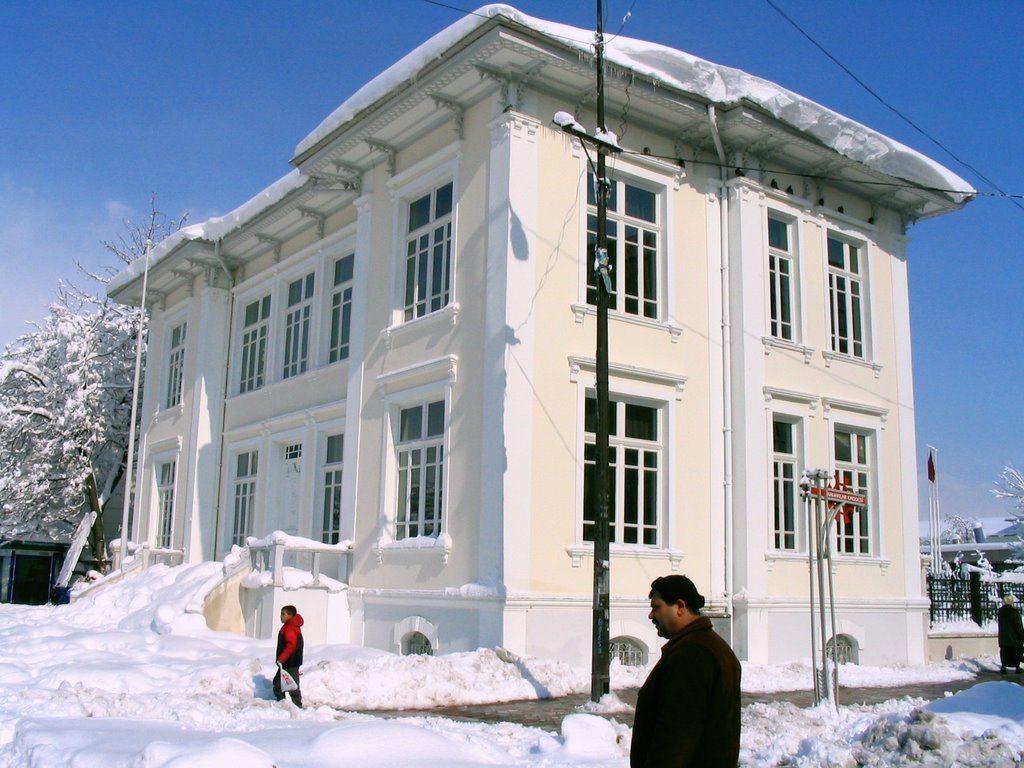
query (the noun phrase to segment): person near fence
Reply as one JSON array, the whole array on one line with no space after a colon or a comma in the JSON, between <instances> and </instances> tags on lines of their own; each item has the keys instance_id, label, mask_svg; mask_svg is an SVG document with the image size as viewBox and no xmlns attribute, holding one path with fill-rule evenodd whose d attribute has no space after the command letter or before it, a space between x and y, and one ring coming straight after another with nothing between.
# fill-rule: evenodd
<instances>
[{"instance_id":1,"label":"person near fence","mask_svg":"<svg viewBox=\"0 0 1024 768\"><path fill-rule=\"evenodd\" d=\"M1015 605L1016 599L1012 593L1006 593L1003 598L1004 604L998 609L998 641L1000 656L1000 673L1005 674L1008 667L1014 667L1017 673L1022 673L1021 664L1024 653L1024 627L1021 616Z\"/></svg>"},{"instance_id":2,"label":"person near fence","mask_svg":"<svg viewBox=\"0 0 1024 768\"><path fill-rule=\"evenodd\" d=\"M286 605L281 609L280 618L282 625L278 637L276 657L278 669L273 680L273 689L276 700L280 701L284 699L286 694L282 686L282 670L293 678L297 687L287 693L296 707L302 707L301 691L299 685L299 668L303 661L304 642L301 630L304 620L293 605Z\"/></svg>"}]
</instances>

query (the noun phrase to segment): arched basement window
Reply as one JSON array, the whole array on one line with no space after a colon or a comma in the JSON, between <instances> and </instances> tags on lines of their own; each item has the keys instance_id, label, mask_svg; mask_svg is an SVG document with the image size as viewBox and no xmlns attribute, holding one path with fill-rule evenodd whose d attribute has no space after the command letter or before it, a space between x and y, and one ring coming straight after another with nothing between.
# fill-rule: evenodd
<instances>
[{"instance_id":1,"label":"arched basement window","mask_svg":"<svg viewBox=\"0 0 1024 768\"><path fill-rule=\"evenodd\" d=\"M624 636L614 638L610 642L610 654L611 658L617 658L623 666L643 666L646 662L646 649L641 643L633 638Z\"/></svg>"},{"instance_id":2,"label":"arched basement window","mask_svg":"<svg viewBox=\"0 0 1024 768\"><path fill-rule=\"evenodd\" d=\"M433 656L433 648L428 638L423 634L417 631L408 633L403 639L402 648L403 655L422 655Z\"/></svg>"}]
</instances>

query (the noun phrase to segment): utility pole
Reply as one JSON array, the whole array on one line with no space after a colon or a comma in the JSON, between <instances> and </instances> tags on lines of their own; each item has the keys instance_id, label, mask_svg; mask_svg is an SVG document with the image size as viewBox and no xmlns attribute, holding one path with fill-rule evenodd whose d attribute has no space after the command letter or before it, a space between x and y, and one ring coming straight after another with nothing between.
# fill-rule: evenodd
<instances>
[{"instance_id":1,"label":"utility pole","mask_svg":"<svg viewBox=\"0 0 1024 768\"><path fill-rule=\"evenodd\" d=\"M588 134L572 114L562 111L556 113L553 121L564 132L578 139L581 143L594 176L597 217L597 227L592 268L596 294L596 347L595 364L596 420L594 482L589 511L593 520L593 543L594 547L592 665L591 699L596 702L609 691L610 643L609 517L610 502L609 461L609 398L608 311L613 291L610 273L612 268L608 251L607 222L607 207L610 190L606 167L606 156L622 152L615 136L607 131L605 124L602 1L597 0L597 30L595 40L597 79L596 97L597 107L597 125L594 135ZM596 151L596 164L592 159L588 147Z\"/></svg>"},{"instance_id":2,"label":"utility pole","mask_svg":"<svg viewBox=\"0 0 1024 768\"><path fill-rule=\"evenodd\" d=\"M597 152L596 183L597 224L594 264L596 291L596 344L595 367L597 412L594 505L593 626L591 699L596 702L610 690L610 651L609 623L610 619L609 528L609 473L608 312L611 291L610 266L607 244L607 207L609 184L606 173L606 154L599 145ZM606 134L604 107L603 16L602 0L597 0L597 16L595 41L597 134L603 138Z\"/></svg>"}]
</instances>

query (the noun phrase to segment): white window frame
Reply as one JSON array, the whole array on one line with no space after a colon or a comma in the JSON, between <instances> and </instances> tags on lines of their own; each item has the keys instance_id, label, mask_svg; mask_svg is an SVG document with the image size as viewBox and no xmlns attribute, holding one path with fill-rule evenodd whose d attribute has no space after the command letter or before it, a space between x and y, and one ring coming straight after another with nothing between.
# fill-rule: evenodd
<instances>
[{"instance_id":1,"label":"white window frame","mask_svg":"<svg viewBox=\"0 0 1024 768\"><path fill-rule=\"evenodd\" d=\"M272 338L272 323L274 307L273 292L267 285L255 298L247 298L240 301L238 347L238 373L236 379L238 395L262 389L267 383L268 363L270 359ZM246 324L247 309L256 305L256 320L252 323Z\"/></svg>"},{"instance_id":2,"label":"white window frame","mask_svg":"<svg viewBox=\"0 0 1024 768\"><path fill-rule=\"evenodd\" d=\"M666 403L610 393L609 402L615 413L615 424L609 437L609 465L613 488L609 512L610 521L609 543L623 546L660 548L663 544L665 513L665 467ZM627 436L625 432L627 409L632 406L653 410L658 436L654 441ZM593 543L593 539L587 537L589 508L586 491L588 471L593 471L595 460L586 457L589 449L595 446L596 434L587 431L584 424L583 435L583 500L578 537L581 542ZM653 526L648 522L645 513L645 491L651 486L650 469L642 459L635 464L627 462L626 454L635 451L644 457L655 456L653 487L656 494ZM631 473L636 475L636 522L627 523L625 512L628 500L626 478ZM589 410L591 400L596 410L596 395L588 390L585 398L584 414ZM630 528L637 541L625 541ZM654 542L647 541L647 533L653 529Z\"/></svg>"},{"instance_id":3,"label":"white window frame","mask_svg":"<svg viewBox=\"0 0 1024 768\"><path fill-rule=\"evenodd\" d=\"M666 278L667 246L665 228L668 189L665 179L652 180L618 169L608 174L617 204L616 209L608 208L609 242L613 245L611 278L613 290L609 306L610 313L652 323L659 323L666 314ZM647 296L644 287L645 266L638 263L635 275L626 271L627 232L630 228L656 237L653 260L655 270L653 299ZM584 272L585 300L590 307L596 305L596 278L593 268L593 252L596 239L596 222L591 229L591 220L597 216L596 192L593 188L593 174L588 170L585 191L586 206L585 231L587 256ZM655 221L629 216L626 211L627 186L653 195ZM632 296L626 294L626 281L635 282L637 287ZM626 308L627 301L636 301L635 311ZM647 246L633 243L642 253ZM649 303L654 305L652 314L648 314ZM590 203L589 196L595 194L595 203Z\"/></svg>"},{"instance_id":4,"label":"white window frame","mask_svg":"<svg viewBox=\"0 0 1024 768\"><path fill-rule=\"evenodd\" d=\"M827 280L826 347L833 356L865 362L871 360L870 330L869 255L868 243L863 239L851 236L831 226L826 232L824 257ZM833 266L831 255L833 241L843 246L843 267ZM857 270L851 268L850 249L856 249L857 259ZM844 336L839 327L841 313L845 313L847 329ZM860 338L855 337L859 323Z\"/></svg>"},{"instance_id":5,"label":"white window frame","mask_svg":"<svg viewBox=\"0 0 1024 768\"><path fill-rule=\"evenodd\" d=\"M232 452L232 477L230 499L231 510L229 536L229 545L244 546L246 538L253 535L257 504L259 496L259 464L261 451L255 447L243 447ZM239 474L239 462L242 456L247 456L246 474ZM244 508L240 519L240 503Z\"/></svg>"},{"instance_id":6,"label":"white window frame","mask_svg":"<svg viewBox=\"0 0 1024 768\"><path fill-rule=\"evenodd\" d=\"M851 492L866 495L868 502L867 508L850 506L845 508L844 514L838 515L832 525L832 540L834 553L841 558L878 558L879 519L873 503L875 486L878 480L877 446L878 434L876 430L849 423L845 420L836 420L830 424L830 441L831 467L840 480L849 483ZM840 460L836 448L837 436L839 432L853 436L864 442L864 462L859 461L854 448L852 460Z\"/></svg>"},{"instance_id":7,"label":"white window frame","mask_svg":"<svg viewBox=\"0 0 1024 768\"><path fill-rule=\"evenodd\" d=\"M183 320L170 326L166 335L168 347L166 387L164 395L164 408L168 409L178 407L182 404L184 381L184 371L187 331L187 321Z\"/></svg>"},{"instance_id":8,"label":"white window frame","mask_svg":"<svg viewBox=\"0 0 1024 768\"><path fill-rule=\"evenodd\" d=\"M441 311L452 302L452 271L454 264L454 228L456 199L454 180L433 185L423 193L403 200L403 209L405 228L402 257L403 289L402 311L405 324ZM413 205L425 201L429 210L426 221L414 229L411 220ZM447 198L447 209L438 214L439 202ZM436 253L441 247L441 254Z\"/></svg>"},{"instance_id":9,"label":"white window frame","mask_svg":"<svg viewBox=\"0 0 1024 768\"><path fill-rule=\"evenodd\" d=\"M321 485L320 490L321 503L320 538L323 543L332 544L340 543L344 498L343 493L344 471L344 431L331 432L322 434L323 455L320 470ZM340 439L339 453L335 456L331 452L331 439Z\"/></svg>"},{"instance_id":10,"label":"white window frame","mask_svg":"<svg viewBox=\"0 0 1024 768\"><path fill-rule=\"evenodd\" d=\"M317 294L318 271L315 266L307 264L297 276L282 280L281 291L281 330L282 348L280 372L282 380L296 377L308 371L314 343L313 334L313 317ZM298 284L299 294L298 300L293 301L291 297L291 288Z\"/></svg>"},{"instance_id":11,"label":"white window frame","mask_svg":"<svg viewBox=\"0 0 1024 768\"><path fill-rule=\"evenodd\" d=\"M769 421L768 446L770 459L771 509L771 549L780 553L795 553L806 552L806 522L803 502L801 498L799 484L804 467L805 423L802 417L774 410ZM779 485L779 468L786 463L792 466L792 477L783 479L789 486L793 528L791 532L786 529L784 520L780 521L780 506L784 506L785 499ZM792 449L789 454L778 451L775 444L775 426L776 422L788 425L791 430ZM793 536L792 546L787 546L784 540L780 543L780 537Z\"/></svg>"},{"instance_id":12,"label":"white window frame","mask_svg":"<svg viewBox=\"0 0 1024 768\"><path fill-rule=\"evenodd\" d=\"M177 475L177 457L172 457L154 464L155 474L154 478L157 498L157 527L155 539L156 547L162 549L168 549L172 547L174 530L175 494Z\"/></svg>"},{"instance_id":13,"label":"white window frame","mask_svg":"<svg viewBox=\"0 0 1024 768\"><path fill-rule=\"evenodd\" d=\"M393 435L396 471L396 480L393 534L395 541L419 538L438 538L443 531L447 500L443 478L447 462L446 454L448 421L447 404L443 395L402 405L396 409ZM401 434L407 413L412 419L413 411L419 411L418 435L403 439ZM439 412L441 421L438 432L429 432L432 416ZM433 473L433 493L426 493L431 485L425 476ZM427 512L433 510L433 516L428 519ZM412 478L417 475L420 479L414 482ZM415 510L411 506L415 498Z\"/></svg>"},{"instance_id":14,"label":"white window frame","mask_svg":"<svg viewBox=\"0 0 1024 768\"><path fill-rule=\"evenodd\" d=\"M342 255L333 257L328 260L328 268L324 283L328 288L325 310L327 347L326 362L330 364L347 360L350 356L352 336L352 310L355 287L355 252L348 248ZM346 271L345 263L349 265Z\"/></svg>"},{"instance_id":15,"label":"white window frame","mask_svg":"<svg viewBox=\"0 0 1024 768\"><path fill-rule=\"evenodd\" d=\"M611 556L666 561L672 570L677 570L684 556L683 551L673 548L676 520L680 519L676 498L682 498L682 475L674 460L677 443L676 419L687 379L667 372L636 367L611 365L609 373L609 398L662 407L659 425L664 434L661 442L663 475L659 478L661 503L657 545L611 543L610 548ZM593 555L593 543L583 539L584 501L584 470L583 466L586 398L593 397L595 390L594 358L569 357L569 380L577 386L577 456L575 541L565 548L574 568L581 567L583 558Z\"/></svg>"},{"instance_id":16,"label":"white window frame","mask_svg":"<svg viewBox=\"0 0 1024 768\"><path fill-rule=\"evenodd\" d=\"M768 255L767 262L768 288L767 306L768 312L766 319L769 337L775 341L796 345L802 341L799 300L800 270L798 230L798 219L775 208L768 208L766 212L765 225L765 247ZM774 219L785 227L787 240L786 247L782 248L772 244L771 231L771 223ZM785 335L786 321L781 316L784 305L783 295L788 296L790 316L788 321L789 337ZM788 287L784 283L779 265L783 263L788 265Z\"/></svg>"},{"instance_id":17,"label":"white window frame","mask_svg":"<svg viewBox=\"0 0 1024 768\"><path fill-rule=\"evenodd\" d=\"M394 255L392 294L392 319L384 335L390 334L405 326L410 326L435 318L446 318L454 325L459 311L458 296L458 256L459 242L458 229L461 189L459 168L462 157L462 141L457 141L394 176L388 183L393 209L393 231ZM409 234L409 204L448 183L452 182L453 196L451 219L451 242L448 272L448 300L440 309L409 320L405 320L407 238Z\"/></svg>"},{"instance_id":18,"label":"white window frame","mask_svg":"<svg viewBox=\"0 0 1024 768\"><path fill-rule=\"evenodd\" d=\"M447 563L452 544L449 528L451 520L450 478L452 471L452 455L451 414L453 387L457 376L458 356L448 355L378 376L376 381L385 398L385 418L383 424L381 490L382 505L379 517L380 533L377 550L379 559L383 557L385 551L418 551L435 546L441 554L442 562ZM437 536L408 539L396 539L398 503L399 469L397 456L401 409L438 400L444 401L443 462L441 481L441 503L440 531Z\"/></svg>"}]
</instances>

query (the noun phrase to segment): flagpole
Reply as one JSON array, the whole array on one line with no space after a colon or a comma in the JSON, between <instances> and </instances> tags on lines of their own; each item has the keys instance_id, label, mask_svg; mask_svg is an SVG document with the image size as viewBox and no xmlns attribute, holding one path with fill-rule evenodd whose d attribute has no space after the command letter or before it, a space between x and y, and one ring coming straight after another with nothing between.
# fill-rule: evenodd
<instances>
[{"instance_id":1,"label":"flagpole","mask_svg":"<svg viewBox=\"0 0 1024 768\"><path fill-rule=\"evenodd\" d=\"M942 571L941 540L941 520L939 504L936 465L937 461L938 449L928 444L929 515L930 519L932 574L938 576Z\"/></svg>"}]
</instances>

